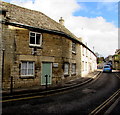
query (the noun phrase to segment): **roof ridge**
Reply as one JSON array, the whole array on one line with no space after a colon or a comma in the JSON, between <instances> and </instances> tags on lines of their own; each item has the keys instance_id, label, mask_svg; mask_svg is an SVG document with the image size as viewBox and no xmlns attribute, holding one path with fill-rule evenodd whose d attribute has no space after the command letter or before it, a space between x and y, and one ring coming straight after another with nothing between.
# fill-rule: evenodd
<instances>
[{"instance_id":1,"label":"roof ridge","mask_svg":"<svg viewBox=\"0 0 120 115\"><path fill-rule=\"evenodd\" d=\"M32 10L32 9L25 8L17 5L14 5L15 4L7 3L7 2L4 2L2 1L2 6L5 6L5 7L17 7L17 8L28 12L33 12L33 14L36 13L47 19L47 20L49 20L51 23L54 23L55 28L53 29L53 28L50 28L49 27L47 29L50 29L50 30L57 30L58 31L64 32L70 35L70 36L72 36L77 39L77 37L68 29L65 26L62 25L48 16L46 14L42 13L43 12L37 11L37 10ZM44 28L44 26L46 26L46 24L45 24L42 26ZM28 24L29 26L30 24ZM47 26L49 26L48 24ZM10 6L7 6L10 5ZM11 9L13 9L11 8ZM46 27L45 28L46 29ZM10 9L10 8L9 8ZM18 14L17 14L18 15ZM44 20L43 20L44 21ZM24 21L23 21L24 22ZM56 28L56 29L55 29Z\"/></svg>"}]
</instances>

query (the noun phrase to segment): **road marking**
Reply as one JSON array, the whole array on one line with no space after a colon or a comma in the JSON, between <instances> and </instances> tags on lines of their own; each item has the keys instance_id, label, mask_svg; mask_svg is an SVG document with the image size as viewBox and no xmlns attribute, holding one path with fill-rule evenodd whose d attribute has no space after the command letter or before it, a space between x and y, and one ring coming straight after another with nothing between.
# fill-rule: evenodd
<instances>
[{"instance_id":1,"label":"road marking","mask_svg":"<svg viewBox=\"0 0 120 115\"><path fill-rule=\"evenodd\" d=\"M88 115L96 115L98 113L107 105L120 93L120 89L119 88L116 92L105 101L95 109Z\"/></svg>"},{"instance_id":2,"label":"road marking","mask_svg":"<svg viewBox=\"0 0 120 115\"><path fill-rule=\"evenodd\" d=\"M120 80L120 76L116 73L115 74Z\"/></svg>"},{"instance_id":3,"label":"road marking","mask_svg":"<svg viewBox=\"0 0 120 115\"><path fill-rule=\"evenodd\" d=\"M14 99L2 100L4 101L0 100L1 104L2 103L14 101L24 100L37 98L48 97L54 95L60 94L64 93L69 92L69 90L64 91L51 94L47 94L46 92L46 95L37 96L27 97L22 98ZM70 91L73 90L76 90L74 89L70 89Z\"/></svg>"},{"instance_id":4,"label":"road marking","mask_svg":"<svg viewBox=\"0 0 120 115\"><path fill-rule=\"evenodd\" d=\"M77 88L74 88L85 84L91 80L92 79L88 79L88 80L80 84L76 84L76 85L62 88L54 90L46 91L36 93L22 94L23 97L24 96L32 94L35 94L42 93L45 95L34 96L30 97L26 97L20 98L18 96L21 96L21 95L20 95L6 96L2 98L13 97L17 96L18 98L16 99L15 99L1 100L0 102L4 103L5 102L15 101L24 100L30 99L39 98L50 96L58 94L60 94L68 92L72 90L75 90ZM46 93L53 92L55 91L60 91L62 92L52 93L54 94L49 94L49 95ZM95 76L99 76L96 78L99 79L97 78L103 73L99 73ZM62 90L67 90L65 91L61 91ZM72 88L74 89L69 89ZM47 95L46 95L46 94L47 94Z\"/></svg>"},{"instance_id":5,"label":"road marking","mask_svg":"<svg viewBox=\"0 0 120 115\"><path fill-rule=\"evenodd\" d=\"M107 108L107 111L103 114L105 115L109 115L117 105L120 100L120 96L110 107L108 110Z\"/></svg>"},{"instance_id":6,"label":"road marking","mask_svg":"<svg viewBox=\"0 0 120 115\"><path fill-rule=\"evenodd\" d=\"M17 101L22 100L35 98L42 97L44 96L35 96L33 97L27 97L15 99L4 100L0 101L0 102L4 103L4 102Z\"/></svg>"}]
</instances>

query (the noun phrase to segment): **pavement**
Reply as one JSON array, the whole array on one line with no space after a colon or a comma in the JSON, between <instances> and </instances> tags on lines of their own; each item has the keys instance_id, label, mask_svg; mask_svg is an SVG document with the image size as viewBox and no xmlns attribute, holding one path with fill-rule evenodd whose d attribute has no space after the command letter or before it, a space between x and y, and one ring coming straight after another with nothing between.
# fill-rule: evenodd
<instances>
[{"instance_id":1,"label":"pavement","mask_svg":"<svg viewBox=\"0 0 120 115\"><path fill-rule=\"evenodd\" d=\"M27 93L42 92L40 93L45 92L53 92L65 90L75 87L83 85L91 81L97 77L100 73L102 71L96 70L98 71L95 71L91 73L90 73L84 77L80 77L75 79L76 80L70 80L70 81L65 83L65 84L61 86L49 87L48 86L47 90L45 86L42 90L40 87L35 87L25 88L21 88L13 89L11 93L10 89L8 90L2 90L2 94L3 98L5 96L11 95L22 94Z\"/></svg>"}]
</instances>

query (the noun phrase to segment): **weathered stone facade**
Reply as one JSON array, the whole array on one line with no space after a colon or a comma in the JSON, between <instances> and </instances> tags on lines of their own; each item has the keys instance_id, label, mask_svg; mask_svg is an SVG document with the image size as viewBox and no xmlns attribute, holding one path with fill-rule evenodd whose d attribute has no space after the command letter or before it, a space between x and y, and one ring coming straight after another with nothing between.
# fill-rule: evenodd
<instances>
[{"instance_id":1,"label":"weathered stone facade","mask_svg":"<svg viewBox=\"0 0 120 115\"><path fill-rule=\"evenodd\" d=\"M73 78L74 77L71 77L71 70L68 72L70 72L69 76L70 78L66 77L65 79L63 69L63 64L66 62L70 63L70 67L71 65L71 63L76 63L79 68L80 64L80 50L76 51L76 54L73 54L72 51L72 41L64 37L63 36L45 33L41 33L42 35L42 47L39 49L38 47L36 55L32 55L32 50L34 49L30 47L29 44L29 32L31 31L26 29L10 26L9 25L3 28L3 33L7 33L2 35L2 36L4 39L4 50L5 48L4 55L4 73L3 84L3 88L9 88L10 84L10 80L12 76L13 78L14 84L14 88L26 87L26 86L30 87L31 86L38 86L42 84L40 84L41 78L41 63L44 62L58 63L58 67L56 68L53 67L52 70L52 80L53 85L57 85L55 84L66 81ZM22 78L20 74L20 67L21 61L34 61L35 63L35 74L34 78L29 77L29 76L25 78L24 77ZM80 75L80 70L78 69L76 73L78 75ZM78 50L80 46L78 43L76 46Z\"/></svg>"},{"instance_id":2,"label":"weathered stone facade","mask_svg":"<svg viewBox=\"0 0 120 115\"><path fill-rule=\"evenodd\" d=\"M116 53L112 56L112 65L113 69L118 70L120 70L120 49L118 49L114 52Z\"/></svg>"},{"instance_id":3,"label":"weathered stone facade","mask_svg":"<svg viewBox=\"0 0 120 115\"><path fill-rule=\"evenodd\" d=\"M52 67L47 69L52 73L48 76L52 79L49 86L56 86L61 85L68 81L72 79L75 79L75 77L81 77L82 72L81 46L83 46L92 53L94 57L95 57L94 53L77 38L63 26L41 13L23 8L3 2L2 5L5 10L6 8L7 13L4 17L1 22L3 27L2 28L2 48L0 49L1 53L4 48L4 55L5 56L1 55L1 59L4 58L4 64L1 60L0 63L1 71L4 70L2 84L2 88L5 89L9 89L11 84L11 78L13 78L12 85L13 83L13 88L20 88L31 87L35 86L44 87L42 83L42 79L43 80L45 76L44 72L47 68L47 64ZM30 33L34 32L34 35L35 41L31 41L30 34ZM35 44L31 46L30 42L39 42L41 43L39 47ZM37 35L41 35L40 39L38 39ZM32 70L32 75L29 74ZM27 76L26 72L29 72ZM9 18L7 17L8 15L9 13ZM2 66L2 62L3 64L5 66ZM23 73L25 74L24 76Z\"/></svg>"}]
</instances>

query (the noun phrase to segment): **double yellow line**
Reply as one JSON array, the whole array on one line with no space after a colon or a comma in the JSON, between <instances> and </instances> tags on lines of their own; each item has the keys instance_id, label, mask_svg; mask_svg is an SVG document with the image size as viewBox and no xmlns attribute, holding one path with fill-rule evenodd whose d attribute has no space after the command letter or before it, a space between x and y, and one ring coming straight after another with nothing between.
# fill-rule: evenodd
<instances>
[{"instance_id":1,"label":"double yellow line","mask_svg":"<svg viewBox=\"0 0 120 115\"><path fill-rule=\"evenodd\" d=\"M120 76L116 73L115 73L118 78L120 79Z\"/></svg>"},{"instance_id":2,"label":"double yellow line","mask_svg":"<svg viewBox=\"0 0 120 115\"><path fill-rule=\"evenodd\" d=\"M115 93L104 102L95 109L90 113L88 114L91 115L96 115L100 112L108 105L112 102L112 100L116 98L120 93L120 89L118 89Z\"/></svg>"},{"instance_id":3,"label":"double yellow line","mask_svg":"<svg viewBox=\"0 0 120 115\"><path fill-rule=\"evenodd\" d=\"M11 102L12 101L16 101L25 100L38 98L47 97L59 94L63 94L68 92L72 90L76 90L74 88L72 89L62 91L49 94L50 91L46 91L44 94L36 96L26 97L19 98L13 99L4 100L0 100L0 103ZM53 91L55 90L50 90ZM31 94L32 94L32 93L31 92ZM12 97L12 96L11 95L11 97Z\"/></svg>"},{"instance_id":4,"label":"double yellow line","mask_svg":"<svg viewBox=\"0 0 120 115\"><path fill-rule=\"evenodd\" d=\"M88 114L91 115L96 115L101 111L108 105L112 102L112 100L116 98L118 95L119 97L120 91L120 90L119 88L116 92L105 101L95 109L90 113ZM119 77L116 73L116 75L120 80L120 75Z\"/></svg>"},{"instance_id":5,"label":"double yellow line","mask_svg":"<svg viewBox=\"0 0 120 115\"><path fill-rule=\"evenodd\" d=\"M50 96L63 93L69 92L71 90L76 90L73 88L78 87L85 84L86 83L90 81L91 80L88 80L80 84L75 84L77 85L62 88L55 90L45 91L41 92L44 93L36 96L32 96L30 97L29 95L35 94L39 94L35 92L36 93L23 94L21 95L23 96L27 96L29 97L20 97L18 96L22 96L20 95L6 96L5 97L5 98L9 97L8 98L12 97L10 98L15 97L16 97L16 99L12 99L2 100L2 96L0 102L0 103L3 102L1 103L15 101L24 100L38 98L47 97L45 96ZM95 76L99 76L103 73L99 73ZM55 92L48 95L47 93L50 93L48 92ZM56 92L53 91L58 91Z\"/></svg>"}]
</instances>

